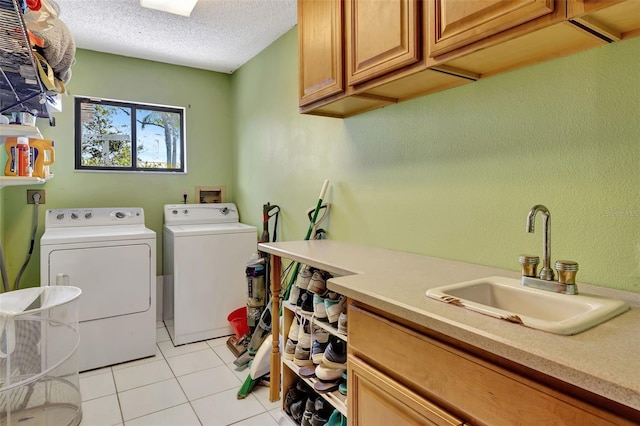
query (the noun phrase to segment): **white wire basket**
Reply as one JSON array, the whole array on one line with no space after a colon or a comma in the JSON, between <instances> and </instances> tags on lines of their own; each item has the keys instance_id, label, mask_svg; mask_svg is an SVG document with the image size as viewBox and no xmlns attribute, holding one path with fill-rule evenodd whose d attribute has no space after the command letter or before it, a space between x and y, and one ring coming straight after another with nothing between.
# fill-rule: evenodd
<instances>
[{"instance_id":1,"label":"white wire basket","mask_svg":"<svg viewBox=\"0 0 640 426\"><path fill-rule=\"evenodd\" d=\"M79 383L77 351L79 340L78 318L79 288L68 286L49 286L24 289L0 294L0 426L10 425L31 426L49 426L78 425L82 417L81 397Z\"/></svg>"}]
</instances>

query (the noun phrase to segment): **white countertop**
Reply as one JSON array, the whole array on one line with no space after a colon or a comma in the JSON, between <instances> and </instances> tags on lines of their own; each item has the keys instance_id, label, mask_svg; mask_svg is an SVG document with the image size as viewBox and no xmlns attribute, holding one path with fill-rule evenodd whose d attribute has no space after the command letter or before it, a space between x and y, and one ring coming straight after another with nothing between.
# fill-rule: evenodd
<instances>
[{"instance_id":1,"label":"white countertop","mask_svg":"<svg viewBox=\"0 0 640 426\"><path fill-rule=\"evenodd\" d=\"M629 311L596 327L573 336L561 336L506 322L428 298L424 292L430 288L496 275L519 278L519 274L511 271L397 251L363 246L328 240L259 243L259 250L322 269L339 276L330 280L328 288L366 304L451 337L625 405L640 411L640 308L640 294L625 292L592 286L578 282L578 288L581 293L597 294L625 300L633 307Z\"/></svg>"}]
</instances>

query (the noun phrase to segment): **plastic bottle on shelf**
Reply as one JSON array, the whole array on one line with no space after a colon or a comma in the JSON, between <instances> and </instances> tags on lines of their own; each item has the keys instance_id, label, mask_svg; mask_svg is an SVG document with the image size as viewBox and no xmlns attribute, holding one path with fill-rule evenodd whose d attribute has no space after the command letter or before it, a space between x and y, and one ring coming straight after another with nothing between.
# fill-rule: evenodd
<instances>
[{"instance_id":1,"label":"plastic bottle on shelf","mask_svg":"<svg viewBox=\"0 0 640 426\"><path fill-rule=\"evenodd\" d=\"M31 153L33 176L45 179L50 177L50 173L49 166L53 164L55 160L54 144L52 140L38 139L29 139L29 144Z\"/></svg>"},{"instance_id":2,"label":"plastic bottle on shelf","mask_svg":"<svg viewBox=\"0 0 640 426\"><path fill-rule=\"evenodd\" d=\"M29 146L29 139L26 137L17 137L17 152L18 158L17 162L18 168L18 176L31 177L32 175L31 158Z\"/></svg>"}]
</instances>

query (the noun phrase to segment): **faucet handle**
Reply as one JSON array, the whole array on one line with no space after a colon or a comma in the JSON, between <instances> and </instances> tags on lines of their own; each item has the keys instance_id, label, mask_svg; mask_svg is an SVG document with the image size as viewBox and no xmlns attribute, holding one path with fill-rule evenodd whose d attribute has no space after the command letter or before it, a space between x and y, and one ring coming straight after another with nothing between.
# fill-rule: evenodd
<instances>
[{"instance_id":1,"label":"faucet handle","mask_svg":"<svg viewBox=\"0 0 640 426\"><path fill-rule=\"evenodd\" d=\"M555 262L555 267L558 272L558 282L565 284L575 284L575 277L579 268L579 266L577 262L565 260L559 260Z\"/></svg>"},{"instance_id":2,"label":"faucet handle","mask_svg":"<svg viewBox=\"0 0 640 426\"><path fill-rule=\"evenodd\" d=\"M540 262L539 256L529 255L520 255L518 259L521 266L521 272L523 276L532 277L537 277L537 266Z\"/></svg>"}]
</instances>

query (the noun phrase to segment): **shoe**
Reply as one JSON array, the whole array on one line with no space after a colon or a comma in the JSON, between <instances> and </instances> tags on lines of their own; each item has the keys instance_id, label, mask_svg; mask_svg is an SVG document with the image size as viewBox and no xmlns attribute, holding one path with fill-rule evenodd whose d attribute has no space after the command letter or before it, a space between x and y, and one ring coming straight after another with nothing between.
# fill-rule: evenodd
<instances>
[{"instance_id":1,"label":"shoe","mask_svg":"<svg viewBox=\"0 0 640 426\"><path fill-rule=\"evenodd\" d=\"M323 426L327 424L328 420L328 416L325 417L323 413L319 412L316 411L312 416L310 421L310 425L313 426ZM318 398L321 399L323 398Z\"/></svg>"},{"instance_id":2,"label":"shoe","mask_svg":"<svg viewBox=\"0 0 640 426\"><path fill-rule=\"evenodd\" d=\"M346 298L340 295L338 300L334 300L327 298L325 300L325 306L327 314L328 322L335 326L336 326L339 318L340 313L346 312Z\"/></svg>"},{"instance_id":3,"label":"shoe","mask_svg":"<svg viewBox=\"0 0 640 426\"><path fill-rule=\"evenodd\" d=\"M292 404L298 401L306 400L309 394L310 390L302 381L298 381L295 385L290 386L285 397L285 411L287 414L291 414L291 408Z\"/></svg>"},{"instance_id":4,"label":"shoe","mask_svg":"<svg viewBox=\"0 0 640 426\"><path fill-rule=\"evenodd\" d=\"M317 341L321 343L324 343L328 342L329 336L329 332L318 326L314 324L312 324L312 339L313 341Z\"/></svg>"},{"instance_id":5,"label":"shoe","mask_svg":"<svg viewBox=\"0 0 640 426\"><path fill-rule=\"evenodd\" d=\"M299 330L296 340L297 344L301 346L306 349L311 348L311 323L310 319L302 317L300 321Z\"/></svg>"},{"instance_id":6,"label":"shoe","mask_svg":"<svg viewBox=\"0 0 640 426\"><path fill-rule=\"evenodd\" d=\"M314 294L313 299L313 307L314 315L319 321L328 322L327 314L325 306L325 299L317 294Z\"/></svg>"},{"instance_id":7,"label":"shoe","mask_svg":"<svg viewBox=\"0 0 640 426\"><path fill-rule=\"evenodd\" d=\"M326 424L326 426L345 426L347 425L347 421L346 417L341 414L337 409L335 409L329 418Z\"/></svg>"},{"instance_id":8,"label":"shoe","mask_svg":"<svg viewBox=\"0 0 640 426\"><path fill-rule=\"evenodd\" d=\"M288 302L292 304L292 305L296 305L298 298L300 294L300 288L296 285L294 284L291 288L289 295Z\"/></svg>"},{"instance_id":9,"label":"shoe","mask_svg":"<svg viewBox=\"0 0 640 426\"><path fill-rule=\"evenodd\" d=\"M345 371L346 367L344 368L336 368L328 367L325 363L320 363L315 370L315 375L319 380L327 382L331 382L339 380L342 376Z\"/></svg>"},{"instance_id":10,"label":"shoe","mask_svg":"<svg viewBox=\"0 0 640 426\"><path fill-rule=\"evenodd\" d=\"M301 421L303 414L305 406L306 399L304 400L299 400L291 404L290 410L291 414L292 417L295 422L299 424Z\"/></svg>"},{"instance_id":11,"label":"shoe","mask_svg":"<svg viewBox=\"0 0 640 426\"><path fill-rule=\"evenodd\" d=\"M289 360L293 360L294 358L295 350L297 342L295 342L288 338L285 345L285 349L283 355L284 358Z\"/></svg>"},{"instance_id":12,"label":"shoe","mask_svg":"<svg viewBox=\"0 0 640 426\"><path fill-rule=\"evenodd\" d=\"M322 358L322 363L329 367L337 369L339 368L346 369L347 365L346 364L347 353L346 352L346 343L340 339L333 337L332 336Z\"/></svg>"},{"instance_id":13,"label":"shoe","mask_svg":"<svg viewBox=\"0 0 640 426\"><path fill-rule=\"evenodd\" d=\"M287 337L294 342L297 343L298 339L299 329L299 322L297 317L295 317L290 326L289 332Z\"/></svg>"},{"instance_id":14,"label":"shoe","mask_svg":"<svg viewBox=\"0 0 640 426\"><path fill-rule=\"evenodd\" d=\"M309 285L311 279L315 270L315 269L308 265L304 265L299 271L296 283L300 289L307 289Z\"/></svg>"},{"instance_id":15,"label":"shoe","mask_svg":"<svg viewBox=\"0 0 640 426\"><path fill-rule=\"evenodd\" d=\"M347 374L345 371L342 375L343 382L340 383L338 389L340 393L346 396L347 394Z\"/></svg>"},{"instance_id":16,"label":"shoe","mask_svg":"<svg viewBox=\"0 0 640 426\"><path fill-rule=\"evenodd\" d=\"M308 285L307 290L319 295L323 295L327 293L326 280L331 277L331 275L323 271L316 270L313 274Z\"/></svg>"},{"instance_id":17,"label":"shoe","mask_svg":"<svg viewBox=\"0 0 640 426\"><path fill-rule=\"evenodd\" d=\"M301 426L311 426L310 420L311 421L312 416L315 411L315 404L316 398L310 396L307 400L305 404L305 410L304 410L301 422Z\"/></svg>"},{"instance_id":18,"label":"shoe","mask_svg":"<svg viewBox=\"0 0 640 426\"><path fill-rule=\"evenodd\" d=\"M312 362L317 365L321 363L324 352L325 351L328 344L328 342L321 343L316 340L315 340L312 346L311 350Z\"/></svg>"},{"instance_id":19,"label":"shoe","mask_svg":"<svg viewBox=\"0 0 640 426\"><path fill-rule=\"evenodd\" d=\"M303 290L305 291L301 291L301 295L300 297L301 303L296 309L296 313L303 315L313 315L314 311L313 304L313 294L307 290Z\"/></svg>"},{"instance_id":20,"label":"shoe","mask_svg":"<svg viewBox=\"0 0 640 426\"><path fill-rule=\"evenodd\" d=\"M312 366L313 364L310 354L310 349L301 347L298 343L295 349L294 358L293 360L294 364L300 367L308 366Z\"/></svg>"},{"instance_id":21,"label":"shoe","mask_svg":"<svg viewBox=\"0 0 640 426\"><path fill-rule=\"evenodd\" d=\"M339 316L338 321L338 332L343 334L347 334L347 315L345 312L341 312Z\"/></svg>"}]
</instances>

